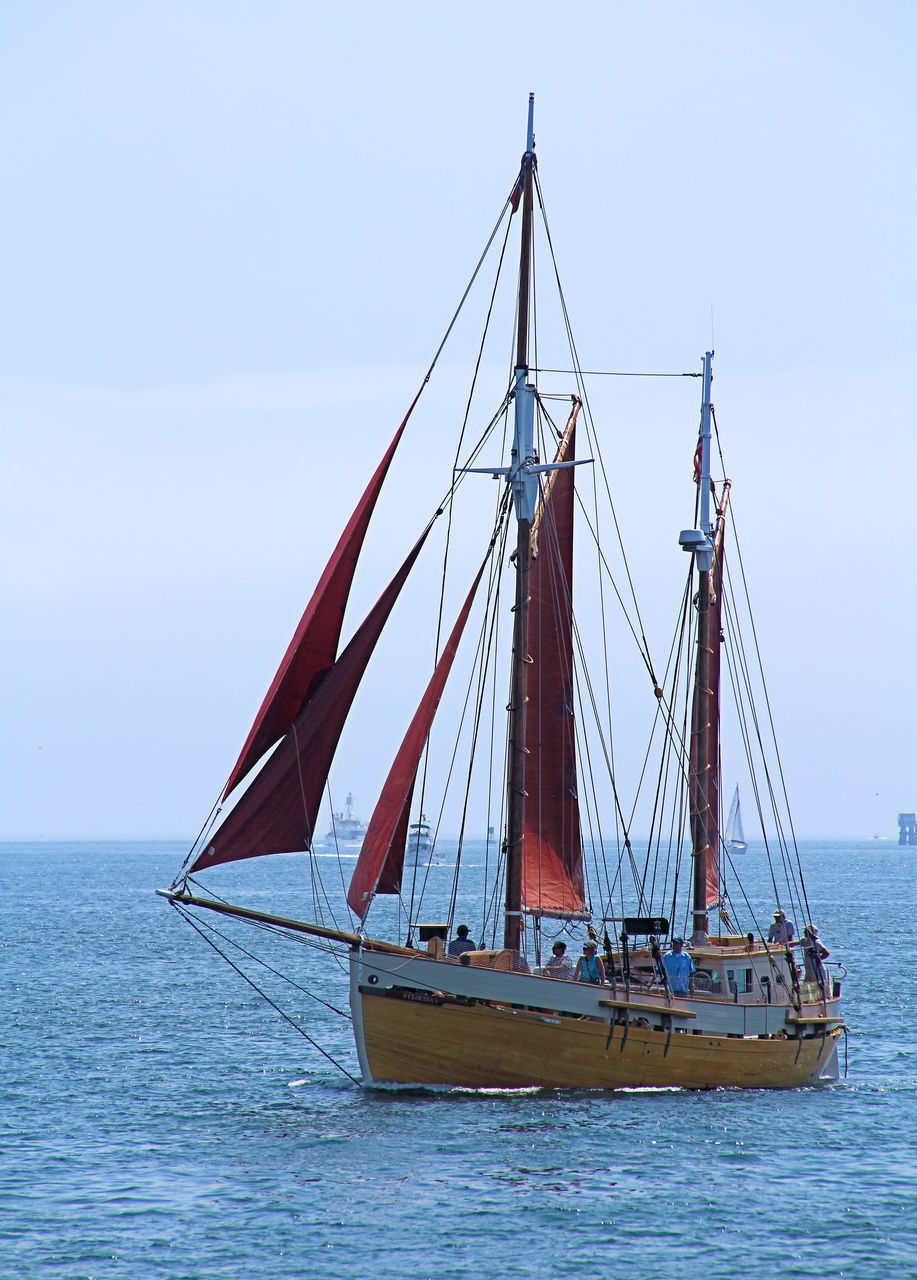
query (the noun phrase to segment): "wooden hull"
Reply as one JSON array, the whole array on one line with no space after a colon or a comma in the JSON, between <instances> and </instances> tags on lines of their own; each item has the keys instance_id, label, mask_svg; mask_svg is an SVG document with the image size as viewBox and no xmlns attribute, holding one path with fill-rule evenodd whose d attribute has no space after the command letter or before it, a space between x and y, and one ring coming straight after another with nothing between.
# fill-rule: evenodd
<instances>
[{"instance_id":1,"label":"wooden hull","mask_svg":"<svg viewBox=\"0 0 917 1280\"><path fill-rule=\"evenodd\" d=\"M496 1007L483 1004L425 1003L364 990L359 993L360 1010L355 1020L366 1082L483 1087L543 1087L576 1088L672 1087L702 1089L717 1087L785 1088L814 1083L832 1063L840 1030L798 1039L734 1037L650 1029L632 1024L627 1028L594 1019Z\"/></svg>"}]
</instances>

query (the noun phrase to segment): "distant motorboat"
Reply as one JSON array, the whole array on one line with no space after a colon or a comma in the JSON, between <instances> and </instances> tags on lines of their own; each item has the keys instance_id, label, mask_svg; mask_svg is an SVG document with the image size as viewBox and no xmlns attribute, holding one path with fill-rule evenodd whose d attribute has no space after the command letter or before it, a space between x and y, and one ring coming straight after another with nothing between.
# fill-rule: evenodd
<instances>
[{"instance_id":1,"label":"distant motorboat","mask_svg":"<svg viewBox=\"0 0 917 1280\"><path fill-rule=\"evenodd\" d=\"M419 861L430 854L432 847L431 828L422 813L420 819L409 826L406 854Z\"/></svg>"}]
</instances>

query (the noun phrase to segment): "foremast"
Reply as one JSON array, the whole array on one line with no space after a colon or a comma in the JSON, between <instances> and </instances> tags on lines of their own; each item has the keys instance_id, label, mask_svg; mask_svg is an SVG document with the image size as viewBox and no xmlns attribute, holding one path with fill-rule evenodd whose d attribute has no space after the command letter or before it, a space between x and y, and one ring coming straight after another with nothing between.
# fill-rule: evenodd
<instances>
[{"instance_id":1,"label":"foremast","mask_svg":"<svg viewBox=\"0 0 917 1280\"><path fill-rule=\"evenodd\" d=\"M712 350L704 355L700 435L696 467L699 490L699 529L682 531L678 540L685 550L694 553L698 575L697 606L697 643L689 757L689 803L693 861L692 906L692 942L697 945L708 942L709 908L719 901L719 859L720 855L719 806L720 785L719 712L722 593L725 517L731 483L726 480L715 522L711 516Z\"/></svg>"},{"instance_id":2,"label":"foremast","mask_svg":"<svg viewBox=\"0 0 917 1280\"><path fill-rule=\"evenodd\" d=\"M530 94L526 150L523 157L520 178L522 190L522 221L518 299L517 344L514 377L514 436L509 476L517 521L516 572L511 687L509 714L507 782L506 877L504 947L519 952L521 940L522 874L525 817L526 731L526 677L528 630L528 582L531 564L531 532L538 494L538 475L531 465L535 462L534 431L535 387L528 382L528 332L535 155L534 144L534 94Z\"/></svg>"}]
</instances>

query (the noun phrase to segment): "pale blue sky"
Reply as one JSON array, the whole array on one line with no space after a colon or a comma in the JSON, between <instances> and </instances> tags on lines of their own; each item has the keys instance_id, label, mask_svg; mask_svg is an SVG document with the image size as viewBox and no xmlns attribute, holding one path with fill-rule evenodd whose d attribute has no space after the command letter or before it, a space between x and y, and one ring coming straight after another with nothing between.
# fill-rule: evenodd
<instances>
[{"instance_id":1,"label":"pale blue sky","mask_svg":"<svg viewBox=\"0 0 917 1280\"><path fill-rule=\"evenodd\" d=\"M2 201L2 619L6 659L0 806L5 837L193 836L226 774L330 546L414 391L514 175L522 148L527 92L535 90L539 167L581 356L586 368L695 368L715 329L717 417L725 434L767 638L771 685L797 827L804 836L893 834L896 810L917 806L915 633L915 178L917 9L907 3L410 4L138 3L9 3L1 16ZM695 386L652 393L641 430L695 431ZM388 761L369 768L358 752L335 767L337 790L353 787L367 811ZM638 440L619 445L628 484L649 501L656 448ZM683 510L660 512L675 557ZM381 529L408 536L396 502ZM636 391L622 402L641 423Z\"/></svg>"}]
</instances>

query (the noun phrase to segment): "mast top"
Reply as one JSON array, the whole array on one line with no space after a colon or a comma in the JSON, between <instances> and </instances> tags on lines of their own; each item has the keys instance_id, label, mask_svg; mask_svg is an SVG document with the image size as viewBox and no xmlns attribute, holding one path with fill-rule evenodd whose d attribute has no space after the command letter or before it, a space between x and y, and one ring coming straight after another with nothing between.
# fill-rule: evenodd
<instances>
[{"instance_id":1,"label":"mast top","mask_svg":"<svg viewBox=\"0 0 917 1280\"><path fill-rule=\"evenodd\" d=\"M530 92L529 98L528 115L527 140L526 154L534 153L534 92Z\"/></svg>"},{"instance_id":2,"label":"mast top","mask_svg":"<svg viewBox=\"0 0 917 1280\"><path fill-rule=\"evenodd\" d=\"M699 489L699 529L680 531L679 542L684 550L694 553L699 572L710 572L713 559L714 525L710 517L710 500L711 478L712 363L714 351L705 352L703 363L703 385L698 450L696 456L696 472Z\"/></svg>"}]
</instances>

